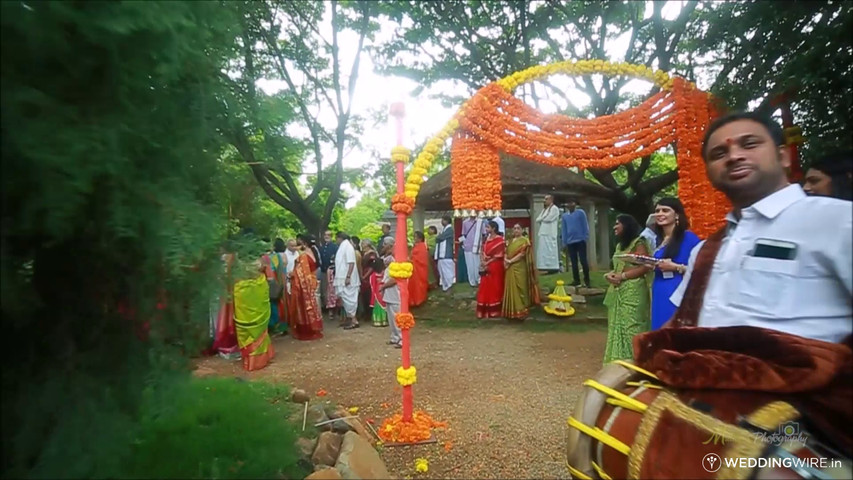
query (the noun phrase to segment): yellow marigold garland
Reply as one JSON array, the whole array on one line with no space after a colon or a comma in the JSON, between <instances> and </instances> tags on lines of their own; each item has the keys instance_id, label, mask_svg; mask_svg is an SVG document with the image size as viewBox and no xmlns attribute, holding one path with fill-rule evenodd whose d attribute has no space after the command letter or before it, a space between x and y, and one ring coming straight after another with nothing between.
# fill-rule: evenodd
<instances>
[{"instance_id":1,"label":"yellow marigold garland","mask_svg":"<svg viewBox=\"0 0 853 480\"><path fill-rule=\"evenodd\" d=\"M405 147L401 146L394 146L392 150L391 158L392 162L407 163L410 157L410 150Z\"/></svg>"},{"instance_id":2,"label":"yellow marigold garland","mask_svg":"<svg viewBox=\"0 0 853 480\"><path fill-rule=\"evenodd\" d=\"M398 383L402 386L408 386L412 385L417 382L417 374L415 366L411 366L407 369L401 366L396 370L397 379Z\"/></svg>"},{"instance_id":3,"label":"yellow marigold garland","mask_svg":"<svg viewBox=\"0 0 853 480\"><path fill-rule=\"evenodd\" d=\"M411 277L413 272L413 264L410 262L393 262L389 264L389 274L392 278L399 279L407 279Z\"/></svg>"}]
</instances>

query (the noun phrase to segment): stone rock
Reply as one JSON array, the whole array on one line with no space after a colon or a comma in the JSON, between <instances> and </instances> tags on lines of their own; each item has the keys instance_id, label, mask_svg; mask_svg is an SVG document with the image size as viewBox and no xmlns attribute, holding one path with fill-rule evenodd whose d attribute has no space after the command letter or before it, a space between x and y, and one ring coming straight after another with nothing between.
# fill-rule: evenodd
<instances>
[{"instance_id":1,"label":"stone rock","mask_svg":"<svg viewBox=\"0 0 853 480\"><path fill-rule=\"evenodd\" d=\"M315 441L312 439L301 437L296 441L296 446L302 455L302 456L306 458L310 458L315 448Z\"/></svg>"},{"instance_id":2,"label":"stone rock","mask_svg":"<svg viewBox=\"0 0 853 480\"><path fill-rule=\"evenodd\" d=\"M318 465L314 465L313 471L316 472L323 470L335 468L327 465L319 464Z\"/></svg>"},{"instance_id":3,"label":"stone rock","mask_svg":"<svg viewBox=\"0 0 853 480\"><path fill-rule=\"evenodd\" d=\"M578 294L575 294L571 295L573 304L577 303L578 304L583 304L587 303L586 298L582 295Z\"/></svg>"},{"instance_id":4,"label":"stone rock","mask_svg":"<svg viewBox=\"0 0 853 480\"><path fill-rule=\"evenodd\" d=\"M338 470L334 468L325 468L320 470L317 470L306 477L305 480L337 480L342 479L342 477Z\"/></svg>"},{"instance_id":5,"label":"stone rock","mask_svg":"<svg viewBox=\"0 0 853 480\"><path fill-rule=\"evenodd\" d=\"M303 404L310 401L310 397L303 389L297 389L292 392L291 401L298 404Z\"/></svg>"},{"instance_id":6,"label":"stone rock","mask_svg":"<svg viewBox=\"0 0 853 480\"><path fill-rule=\"evenodd\" d=\"M572 295L574 295L576 292L577 294L577 287L573 286L565 286L565 290L567 294Z\"/></svg>"},{"instance_id":7,"label":"stone rock","mask_svg":"<svg viewBox=\"0 0 853 480\"><path fill-rule=\"evenodd\" d=\"M380 479L389 479L390 475L385 464L371 444L355 432L349 432L344 435L339 457L335 466L344 479L353 480Z\"/></svg>"},{"instance_id":8,"label":"stone rock","mask_svg":"<svg viewBox=\"0 0 853 480\"><path fill-rule=\"evenodd\" d=\"M346 410L341 407L335 407L333 411L330 414L327 408L327 414L329 418L329 419L333 419L342 418L349 416L349 414Z\"/></svg>"},{"instance_id":9,"label":"stone rock","mask_svg":"<svg viewBox=\"0 0 853 480\"><path fill-rule=\"evenodd\" d=\"M342 441L342 437L336 433L328 432L322 432L318 438L317 445L311 458L313 465L322 464L331 466L335 465L341 451Z\"/></svg>"},{"instance_id":10,"label":"stone rock","mask_svg":"<svg viewBox=\"0 0 853 480\"><path fill-rule=\"evenodd\" d=\"M322 405L316 404L309 406L307 414L307 425L313 426L318 423L323 422L329 419L324 410ZM328 424L317 427L323 430L329 430L330 428Z\"/></svg>"},{"instance_id":11,"label":"stone rock","mask_svg":"<svg viewBox=\"0 0 853 480\"><path fill-rule=\"evenodd\" d=\"M361 422L356 418L344 420L350 428L350 429L356 433L364 439L370 444L371 444L375 441L374 437L370 434Z\"/></svg>"},{"instance_id":12,"label":"stone rock","mask_svg":"<svg viewBox=\"0 0 853 480\"><path fill-rule=\"evenodd\" d=\"M605 289L597 288L580 288L578 291L579 294L586 296L593 296L602 295L607 292L606 291Z\"/></svg>"}]
</instances>

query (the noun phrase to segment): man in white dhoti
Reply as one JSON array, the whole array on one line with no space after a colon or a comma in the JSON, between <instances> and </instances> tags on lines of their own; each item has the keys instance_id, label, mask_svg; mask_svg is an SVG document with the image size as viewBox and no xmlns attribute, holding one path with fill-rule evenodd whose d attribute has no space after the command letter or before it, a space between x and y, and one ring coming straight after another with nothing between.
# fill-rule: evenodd
<instances>
[{"instance_id":1,"label":"man in white dhoti","mask_svg":"<svg viewBox=\"0 0 853 480\"><path fill-rule=\"evenodd\" d=\"M347 234L343 232L338 232L336 236L336 240L338 247L335 257L335 270L334 285L336 294L341 299L347 320L343 327L346 329L351 329L359 327L356 315L360 285L360 278L356 266L356 261L355 250Z\"/></svg>"},{"instance_id":2,"label":"man in white dhoti","mask_svg":"<svg viewBox=\"0 0 853 480\"><path fill-rule=\"evenodd\" d=\"M463 249L466 265L467 274L469 283L473 288L479 286L480 274L479 270L480 262L480 251L483 235L483 220L473 215L462 222L462 234L459 239Z\"/></svg>"},{"instance_id":3,"label":"man in white dhoti","mask_svg":"<svg viewBox=\"0 0 853 480\"><path fill-rule=\"evenodd\" d=\"M553 196L547 195L544 201L544 210L540 213L536 219L537 225L537 235L535 248L537 269L545 273L554 273L559 271L558 225L560 217L560 212L558 207L554 205Z\"/></svg>"},{"instance_id":4,"label":"man in white dhoti","mask_svg":"<svg viewBox=\"0 0 853 480\"><path fill-rule=\"evenodd\" d=\"M447 292L455 282L455 266L453 254L454 235L451 216L444 216L441 221L442 225L442 230L436 237L435 259L437 260L441 287L443 292Z\"/></svg>"}]
</instances>

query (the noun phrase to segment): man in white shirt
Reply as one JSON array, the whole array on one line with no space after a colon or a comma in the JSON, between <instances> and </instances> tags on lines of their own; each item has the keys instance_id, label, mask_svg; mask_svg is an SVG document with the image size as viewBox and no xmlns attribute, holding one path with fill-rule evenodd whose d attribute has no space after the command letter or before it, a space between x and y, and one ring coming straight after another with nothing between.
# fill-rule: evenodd
<instances>
[{"instance_id":1,"label":"man in white shirt","mask_svg":"<svg viewBox=\"0 0 853 480\"><path fill-rule=\"evenodd\" d=\"M289 239L286 244L286 250L284 253L287 260L286 269L287 284L286 286L288 295L291 291L291 281L290 276L293 271L295 267L295 263L299 255L299 251L297 249L296 241L293 239Z\"/></svg>"},{"instance_id":2,"label":"man in white shirt","mask_svg":"<svg viewBox=\"0 0 853 480\"><path fill-rule=\"evenodd\" d=\"M690 325L692 319L699 327L755 326L829 342L840 342L853 333L851 298L853 294L853 206L852 202L823 197L807 197L799 185L788 183L785 169L791 165L781 128L776 123L753 114L739 113L717 119L708 129L702 150L708 177L713 186L726 194L735 209L727 215L728 224L721 241L717 234L692 251L684 279L670 300L680 307L671 323ZM711 248L719 248L711 258Z\"/></svg>"},{"instance_id":3,"label":"man in white shirt","mask_svg":"<svg viewBox=\"0 0 853 480\"><path fill-rule=\"evenodd\" d=\"M459 241L462 245L466 266L468 280L471 287L478 287L480 279L479 267L480 263L480 251L484 233L483 224L483 219L479 219L476 215L472 215L462 222L462 232Z\"/></svg>"},{"instance_id":4,"label":"man in white shirt","mask_svg":"<svg viewBox=\"0 0 853 480\"><path fill-rule=\"evenodd\" d=\"M335 291L342 301L347 320L345 327L347 329L357 328L359 325L356 316L360 286L360 278L356 266L356 261L355 250L347 234L343 232L338 232L336 236L336 240L338 247L335 257L335 272L334 283Z\"/></svg>"},{"instance_id":5,"label":"man in white shirt","mask_svg":"<svg viewBox=\"0 0 853 480\"><path fill-rule=\"evenodd\" d=\"M650 248L650 251L654 251L657 247L657 236L654 230L654 227L656 223L656 214L650 214L647 218L645 225L645 229L641 232L640 236L646 240Z\"/></svg>"},{"instance_id":6,"label":"man in white shirt","mask_svg":"<svg viewBox=\"0 0 853 480\"><path fill-rule=\"evenodd\" d=\"M442 291L447 292L455 282L455 267L453 253L454 235L451 216L444 216L441 221L442 225L442 230L436 237L435 258L437 262Z\"/></svg>"},{"instance_id":7,"label":"man in white shirt","mask_svg":"<svg viewBox=\"0 0 853 480\"><path fill-rule=\"evenodd\" d=\"M536 217L537 227L537 234L535 247L536 259L536 268L542 272L553 273L559 271L558 225L560 218L560 212L558 207L554 204L552 195L546 195L544 201L544 210Z\"/></svg>"}]
</instances>

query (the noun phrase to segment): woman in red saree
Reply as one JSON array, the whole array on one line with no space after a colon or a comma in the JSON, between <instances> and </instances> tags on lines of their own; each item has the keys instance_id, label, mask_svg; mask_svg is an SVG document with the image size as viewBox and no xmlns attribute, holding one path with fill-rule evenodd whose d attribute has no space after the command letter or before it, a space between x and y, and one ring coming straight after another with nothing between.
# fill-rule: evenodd
<instances>
[{"instance_id":1,"label":"woman in red saree","mask_svg":"<svg viewBox=\"0 0 853 480\"><path fill-rule=\"evenodd\" d=\"M322 331L323 327L322 317L320 312L319 285L316 274L318 263L319 253L308 235L300 235L297 242L301 251L295 262L294 269L290 274L291 286L290 304L292 314L288 319L290 323L290 333L293 338L300 340L315 340L323 337Z\"/></svg>"},{"instance_id":2,"label":"woman in red saree","mask_svg":"<svg viewBox=\"0 0 853 480\"><path fill-rule=\"evenodd\" d=\"M476 314L478 318L494 318L501 317L502 311L502 302L504 291L504 260L506 247L504 238L498 235L498 226L496 222L490 220L485 227L487 238L481 252L481 258L480 269L481 279L477 295L477 301Z\"/></svg>"},{"instance_id":3,"label":"woman in red saree","mask_svg":"<svg viewBox=\"0 0 853 480\"><path fill-rule=\"evenodd\" d=\"M228 358L239 355L239 349L234 320L233 283L231 276L231 268L235 259L234 253L227 253L222 256L225 269L225 281L224 290L220 297L213 344L211 348L213 353L217 353L221 356Z\"/></svg>"},{"instance_id":4,"label":"woman in red saree","mask_svg":"<svg viewBox=\"0 0 853 480\"><path fill-rule=\"evenodd\" d=\"M408 283L409 289L409 304L413 307L421 305L426 302L429 286L429 255L423 232L417 231L413 233L415 242L411 254L411 260L413 264L413 273Z\"/></svg>"}]
</instances>

